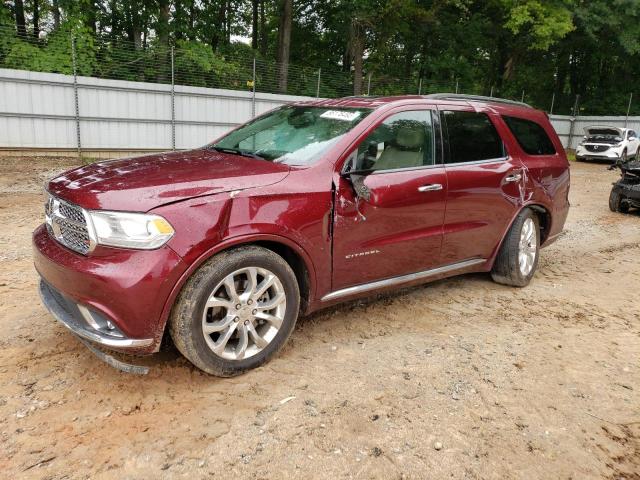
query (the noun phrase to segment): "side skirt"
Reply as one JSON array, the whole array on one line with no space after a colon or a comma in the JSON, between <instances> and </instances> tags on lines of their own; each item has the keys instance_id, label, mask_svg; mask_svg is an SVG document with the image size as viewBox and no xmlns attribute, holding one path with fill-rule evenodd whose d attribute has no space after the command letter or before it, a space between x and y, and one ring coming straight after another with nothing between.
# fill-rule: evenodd
<instances>
[{"instance_id":1,"label":"side skirt","mask_svg":"<svg viewBox=\"0 0 640 480\"><path fill-rule=\"evenodd\" d=\"M338 290L330 293L322 297L321 301L329 301L341 298L389 287L400 285L418 280L427 279L436 276L464 269L487 262L488 260L475 258L428 270L405 275L377 281Z\"/></svg>"}]
</instances>

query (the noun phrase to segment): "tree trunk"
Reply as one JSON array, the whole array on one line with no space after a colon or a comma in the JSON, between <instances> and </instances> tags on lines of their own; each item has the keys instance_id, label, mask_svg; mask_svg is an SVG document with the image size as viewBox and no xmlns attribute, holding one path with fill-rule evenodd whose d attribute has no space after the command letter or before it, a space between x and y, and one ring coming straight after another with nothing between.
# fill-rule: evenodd
<instances>
[{"instance_id":1,"label":"tree trunk","mask_svg":"<svg viewBox=\"0 0 640 480\"><path fill-rule=\"evenodd\" d=\"M158 0L158 4L159 8L158 13L158 22L157 31L159 43L162 47L168 48L169 44L169 30L170 8L170 4L169 0Z\"/></svg>"},{"instance_id":2,"label":"tree trunk","mask_svg":"<svg viewBox=\"0 0 640 480\"><path fill-rule=\"evenodd\" d=\"M259 0L252 0L252 47L253 51L258 49L259 27Z\"/></svg>"},{"instance_id":3,"label":"tree trunk","mask_svg":"<svg viewBox=\"0 0 640 480\"><path fill-rule=\"evenodd\" d=\"M194 37L194 27L195 23L196 9L195 0L192 0L190 5L189 16L189 23L190 27L189 32L189 39L193 39Z\"/></svg>"},{"instance_id":4,"label":"tree trunk","mask_svg":"<svg viewBox=\"0 0 640 480\"><path fill-rule=\"evenodd\" d=\"M225 28L226 36L226 43L228 46L231 42L231 32L232 18L231 1L229 0L226 2L226 24Z\"/></svg>"},{"instance_id":5,"label":"tree trunk","mask_svg":"<svg viewBox=\"0 0 640 480\"><path fill-rule=\"evenodd\" d=\"M353 19L351 23L350 34L350 52L354 68L353 91L354 95L362 95L363 67L364 41L364 29L357 19Z\"/></svg>"},{"instance_id":6,"label":"tree trunk","mask_svg":"<svg viewBox=\"0 0 640 480\"><path fill-rule=\"evenodd\" d=\"M59 4L59 0L53 0L52 5L52 13L54 21L54 30L57 30L60 26L60 17L61 19Z\"/></svg>"},{"instance_id":7,"label":"tree trunk","mask_svg":"<svg viewBox=\"0 0 640 480\"><path fill-rule=\"evenodd\" d=\"M220 7L218 11L218 16L216 24L213 30L213 33L211 41L211 45L214 52L217 51L220 45L226 37L225 29L226 31L227 5L227 1L225 0L220 3Z\"/></svg>"},{"instance_id":8,"label":"tree trunk","mask_svg":"<svg viewBox=\"0 0 640 480\"><path fill-rule=\"evenodd\" d=\"M288 85L288 75L291 40L292 16L292 0L281 0L280 9L280 19L278 35L277 61L278 67L278 88L281 93L286 93Z\"/></svg>"},{"instance_id":9,"label":"tree trunk","mask_svg":"<svg viewBox=\"0 0 640 480\"><path fill-rule=\"evenodd\" d=\"M159 50L160 61L158 78L159 83L167 82L170 78L170 67L168 64L170 56L169 49L169 29L170 7L170 0L158 0L158 18L157 31L159 44L161 47Z\"/></svg>"},{"instance_id":10,"label":"tree trunk","mask_svg":"<svg viewBox=\"0 0 640 480\"><path fill-rule=\"evenodd\" d=\"M33 0L33 36L36 40L37 39L39 38L40 30L40 11L39 0Z\"/></svg>"},{"instance_id":11,"label":"tree trunk","mask_svg":"<svg viewBox=\"0 0 640 480\"><path fill-rule=\"evenodd\" d=\"M176 1L175 3L174 26L174 37L176 41L184 39L185 35L184 27L186 18L185 5L185 1Z\"/></svg>"},{"instance_id":12,"label":"tree trunk","mask_svg":"<svg viewBox=\"0 0 640 480\"><path fill-rule=\"evenodd\" d=\"M15 19L17 34L22 37L26 37L27 35L23 0L15 0L14 5L15 15Z\"/></svg>"},{"instance_id":13,"label":"tree trunk","mask_svg":"<svg viewBox=\"0 0 640 480\"><path fill-rule=\"evenodd\" d=\"M260 0L260 52L263 57L266 57L267 53L268 41L268 37L266 29L265 0Z\"/></svg>"},{"instance_id":14,"label":"tree trunk","mask_svg":"<svg viewBox=\"0 0 640 480\"><path fill-rule=\"evenodd\" d=\"M116 0L110 0L109 4L110 14L109 18L110 30L110 37L112 41L117 37L118 31L118 22L117 7ZM58 0L54 0L54 4L57 3Z\"/></svg>"},{"instance_id":15,"label":"tree trunk","mask_svg":"<svg viewBox=\"0 0 640 480\"><path fill-rule=\"evenodd\" d=\"M96 35L97 29L97 8L95 0L89 0L87 3L87 10L84 15L85 21L85 25Z\"/></svg>"},{"instance_id":16,"label":"tree trunk","mask_svg":"<svg viewBox=\"0 0 640 480\"><path fill-rule=\"evenodd\" d=\"M125 15L127 36L129 41L132 42L136 51L141 49L142 45L142 23L139 8L138 10L138 5L134 5L132 1L129 5L128 11Z\"/></svg>"}]
</instances>

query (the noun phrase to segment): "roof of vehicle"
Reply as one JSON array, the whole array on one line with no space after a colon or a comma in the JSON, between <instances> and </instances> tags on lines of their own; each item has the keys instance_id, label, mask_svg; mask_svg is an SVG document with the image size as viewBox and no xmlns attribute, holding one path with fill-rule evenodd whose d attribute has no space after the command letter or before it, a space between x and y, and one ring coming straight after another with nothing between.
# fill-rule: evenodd
<instances>
[{"instance_id":1,"label":"roof of vehicle","mask_svg":"<svg viewBox=\"0 0 640 480\"><path fill-rule=\"evenodd\" d=\"M431 104L436 103L449 102L466 104L475 103L479 103L496 107L513 107L529 109L534 109L526 103L494 97L489 97L474 95L467 95L451 93L438 93L440 94L420 95L384 96L352 96L334 99L317 100L310 102L303 102L316 106L346 108L376 108L392 104L414 103L417 101L424 101Z\"/></svg>"}]
</instances>

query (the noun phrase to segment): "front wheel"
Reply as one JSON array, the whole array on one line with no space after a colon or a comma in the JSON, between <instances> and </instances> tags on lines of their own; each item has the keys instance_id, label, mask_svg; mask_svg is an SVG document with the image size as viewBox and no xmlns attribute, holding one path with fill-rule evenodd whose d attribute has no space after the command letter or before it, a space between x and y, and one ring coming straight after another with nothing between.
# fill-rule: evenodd
<instances>
[{"instance_id":1,"label":"front wheel","mask_svg":"<svg viewBox=\"0 0 640 480\"><path fill-rule=\"evenodd\" d=\"M210 374L226 377L237 375L265 363L282 348L293 330L297 319L300 299L299 289L295 274L284 259L270 250L256 246L247 246L218 254L200 267L186 283L173 309L169 322L170 333L178 350L197 367Z\"/></svg>"},{"instance_id":2,"label":"front wheel","mask_svg":"<svg viewBox=\"0 0 640 480\"><path fill-rule=\"evenodd\" d=\"M629 206L627 202L625 202L623 196L615 188L610 192L609 203L609 207L612 212L627 213L629 210Z\"/></svg>"},{"instance_id":3,"label":"front wheel","mask_svg":"<svg viewBox=\"0 0 640 480\"><path fill-rule=\"evenodd\" d=\"M494 281L502 284L521 287L528 285L535 272L538 263L540 242L539 223L537 215L530 208L525 208L519 213L503 241L495 261L491 274Z\"/></svg>"}]
</instances>

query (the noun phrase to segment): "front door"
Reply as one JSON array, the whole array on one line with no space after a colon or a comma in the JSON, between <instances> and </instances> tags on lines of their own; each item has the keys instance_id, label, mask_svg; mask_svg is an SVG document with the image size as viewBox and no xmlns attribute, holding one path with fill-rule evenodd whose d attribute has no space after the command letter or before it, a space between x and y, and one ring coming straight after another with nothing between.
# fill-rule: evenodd
<instances>
[{"instance_id":1,"label":"front door","mask_svg":"<svg viewBox=\"0 0 640 480\"><path fill-rule=\"evenodd\" d=\"M442 252L442 262L448 264L473 259L488 259L499 244L507 228L523 201L526 172L520 159L510 155L489 112L477 111L471 107L447 107L441 113L445 143L445 164L448 182L447 206L443 229L444 233Z\"/></svg>"},{"instance_id":2,"label":"front door","mask_svg":"<svg viewBox=\"0 0 640 480\"><path fill-rule=\"evenodd\" d=\"M446 173L440 159L439 129L436 116L429 110L411 110L389 115L362 140L347 161L346 169L363 171L362 177L341 176L337 182L334 218L333 264L333 290L429 269L439 264L447 185ZM356 189L364 185L367 193L356 195Z\"/></svg>"}]
</instances>

